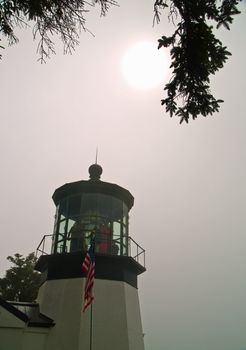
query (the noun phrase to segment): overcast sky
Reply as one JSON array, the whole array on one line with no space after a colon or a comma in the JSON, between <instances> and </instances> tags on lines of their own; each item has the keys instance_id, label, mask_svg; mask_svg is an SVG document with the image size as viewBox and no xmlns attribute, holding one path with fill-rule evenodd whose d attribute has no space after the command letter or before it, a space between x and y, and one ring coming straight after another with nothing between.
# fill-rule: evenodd
<instances>
[{"instance_id":1,"label":"overcast sky","mask_svg":"<svg viewBox=\"0 0 246 350\"><path fill-rule=\"evenodd\" d=\"M146 350L242 350L246 348L246 228L245 203L246 199L245 180L246 176L245 101L246 82L245 75L246 50L245 43L245 30L246 22L245 5L241 5L243 13L237 17L231 31L221 30L220 36L233 55L222 71L213 78L212 85L215 96L225 100L219 114L180 125L178 119L170 119L160 105L165 82L150 90L135 90L124 81L121 69L122 57L130 46L139 41L156 41L161 35L170 34L171 28L163 14L161 24L152 29L152 2L137 0L120 1L120 7L111 9L106 18L100 18L97 8L88 14L88 26L96 37L82 32L80 44L73 55L63 56L61 45L57 44L57 54L44 65L39 64L36 52L37 42L33 42L31 31L25 30L20 33L20 44L6 49L0 66L1 76L1 124L0 128L1 148L0 197L1 219L0 271L2 275L7 267L6 257L17 252L25 254L35 250L43 235L52 233L55 208L51 198L55 189L65 183L88 178L88 167L95 161L95 148L99 147L98 161L104 169L102 180L116 183L130 190L135 198L135 204L130 217L130 235L146 249L147 272L139 278L139 291Z\"/></svg>"}]
</instances>

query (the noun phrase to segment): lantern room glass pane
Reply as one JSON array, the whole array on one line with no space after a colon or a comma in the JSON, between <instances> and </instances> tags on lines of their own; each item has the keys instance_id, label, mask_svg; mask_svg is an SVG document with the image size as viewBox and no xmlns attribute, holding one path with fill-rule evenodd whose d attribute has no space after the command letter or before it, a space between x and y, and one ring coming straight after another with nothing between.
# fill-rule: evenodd
<instances>
[{"instance_id":1,"label":"lantern room glass pane","mask_svg":"<svg viewBox=\"0 0 246 350\"><path fill-rule=\"evenodd\" d=\"M113 222L113 230L114 236L119 237L121 234L121 226L119 222Z\"/></svg>"},{"instance_id":2,"label":"lantern room glass pane","mask_svg":"<svg viewBox=\"0 0 246 350\"><path fill-rule=\"evenodd\" d=\"M96 194L83 194L82 197L82 204L81 211L82 215L88 214L89 215L92 213L98 213L98 195Z\"/></svg>"},{"instance_id":3,"label":"lantern room glass pane","mask_svg":"<svg viewBox=\"0 0 246 350\"><path fill-rule=\"evenodd\" d=\"M70 197L68 201L68 216L70 217L74 216L78 216L80 214L81 202L81 195L77 195L77 196Z\"/></svg>"},{"instance_id":4,"label":"lantern room glass pane","mask_svg":"<svg viewBox=\"0 0 246 350\"><path fill-rule=\"evenodd\" d=\"M84 240L84 226L79 219L78 217L77 220L69 220L68 229L67 242L68 240L68 251L72 252L75 251L82 251L86 250L86 248Z\"/></svg>"},{"instance_id":5,"label":"lantern room glass pane","mask_svg":"<svg viewBox=\"0 0 246 350\"><path fill-rule=\"evenodd\" d=\"M126 204L124 202L123 205L123 222L126 226L128 223L128 208Z\"/></svg>"},{"instance_id":6,"label":"lantern room glass pane","mask_svg":"<svg viewBox=\"0 0 246 350\"><path fill-rule=\"evenodd\" d=\"M121 220L122 220L123 210L123 202L120 200L116 198L112 198L112 218L118 221Z\"/></svg>"},{"instance_id":7,"label":"lantern room glass pane","mask_svg":"<svg viewBox=\"0 0 246 350\"><path fill-rule=\"evenodd\" d=\"M64 234L60 234L60 232L57 236L56 247L56 252L58 253L62 253L66 251L65 249L64 242Z\"/></svg>"},{"instance_id":8,"label":"lantern room glass pane","mask_svg":"<svg viewBox=\"0 0 246 350\"><path fill-rule=\"evenodd\" d=\"M112 196L98 193L83 193L68 197L60 202L58 207L57 224L54 231L55 237L55 244L53 249L55 253L83 251L87 250L90 243L91 234L96 232L96 252L101 254L122 255L127 255L128 251L128 206L121 200Z\"/></svg>"},{"instance_id":9,"label":"lantern room glass pane","mask_svg":"<svg viewBox=\"0 0 246 350\"><path fill-rule=\"evenodd\" d=\"M60 220L59 229L59 233L65 234L63 233L65 233L66 221L67 220L62 220L61 222Z\"/></svg>"},{"instance_id":10,"label":"lantern room glass pane","mask_svg":"<svg viewBox=\"0 0 246 350\"><path fill-rule=\"evenodd\" d=\"M127 234L127 227L124 225L122 225L122 232L123 236L126 236Z\"/></svg>"},{"instance_id":11,"label":"lantern room glass pane","mask_svg":"<svg viewBox=\"0 0 246 350\"><path fill-rule=\"evenodd\" d=\"M63 219L67 217L67 200L65 199L61 201L59 207L59 212L61 216L61 219Z\"/></svg>"},{"instance_id":12,"label":"lantern room glass pane","mask_svg":"<svg viewBox=\"0 0 246 350\"><path fill-rule=\"evenodd\" d=\"M112 215L112 197L107 195L101 194L99 195L98 196L98 212L100 216L107 217L111 217Z\"/></svg>"}]
</instances>

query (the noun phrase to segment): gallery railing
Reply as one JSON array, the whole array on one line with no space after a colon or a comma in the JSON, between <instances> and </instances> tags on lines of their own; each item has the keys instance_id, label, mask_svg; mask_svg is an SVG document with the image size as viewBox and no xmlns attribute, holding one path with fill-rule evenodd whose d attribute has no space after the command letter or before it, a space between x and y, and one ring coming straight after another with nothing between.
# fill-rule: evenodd
<instances>
[{"instance_id":1,"label":"gallery railing","mask_svg":"<svg viewBox=\"0 0 246 350\"><path fill-rule=\"evenodd\" d=\"M96 237L96 241L95 252L100 254L111 255L126 256L131 257L140 264L145 267L145 251L135 240L128 236L118 236L108 237L106 238L99 235ZM82 242L82 239L76 238L76 240L73 238L67 238L65 245L63 240L60 244L56 250L55 254L67 253L71 253L77 251L85 251L88 249L89 241L87 240L88 244L87 245L83 239L83 244L79 244ZM36 250L36 256L46 255L53 251L53 247L55 244L55 236L51 234L49 235L44 235ZM57 247L57 241L56 244Z\"/></svg>"}]
</instances>

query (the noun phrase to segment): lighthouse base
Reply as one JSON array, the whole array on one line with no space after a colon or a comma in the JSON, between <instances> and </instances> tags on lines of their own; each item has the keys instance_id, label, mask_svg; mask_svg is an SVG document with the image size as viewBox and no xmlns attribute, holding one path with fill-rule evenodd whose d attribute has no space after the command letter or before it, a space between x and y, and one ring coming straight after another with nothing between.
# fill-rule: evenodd
<instances>
[{"instance_id":1,"label":"lighthouse base","mask_svg":"<svg viewBox=\"0 0 246 350\"><path fill-rule=\"evenodd\" d=\"M40 289L37 302L40 304L40 311L54 320L55 326L51 329L47 338L46 346L45 350L58 349L81 350L144 350L143 334L142 329L138 293L137 288L125 282L120 281L96 279L94 287L94 300L91 313L90 306L83 314L83 294L85 278L72 278L68 279L46 280Z\"/></svg>"}]
</instances>

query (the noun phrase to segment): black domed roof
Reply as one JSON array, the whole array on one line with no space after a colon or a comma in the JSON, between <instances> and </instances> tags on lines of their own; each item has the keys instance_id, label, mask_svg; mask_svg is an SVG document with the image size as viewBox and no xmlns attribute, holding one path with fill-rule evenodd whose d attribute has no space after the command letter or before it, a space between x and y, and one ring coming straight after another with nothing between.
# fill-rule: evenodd
<instances>
[{"instance_id":1,"label":"black domed roof","mask_svg":"<svg viewBox=\"0 0 246 350\"><path fill-rule=\"evenodd\" d=\"M95 193L109 195L113 197L117 198L123 201L127 206L130 211L134 203L134 198L130 192L124 188L112 183L105 182L100 180L100 176L102 173L102 168L99 164L94 164L89 167L90 180L83 180L75 182L65 184L57 189L55 191L52 197L54 202L56 206L60 203L62 199L64 199L69 196L84 193Z\"/></svg>"}]
</instances>

